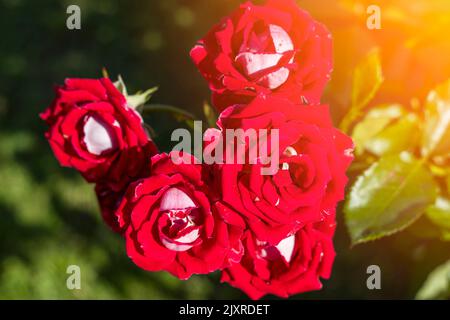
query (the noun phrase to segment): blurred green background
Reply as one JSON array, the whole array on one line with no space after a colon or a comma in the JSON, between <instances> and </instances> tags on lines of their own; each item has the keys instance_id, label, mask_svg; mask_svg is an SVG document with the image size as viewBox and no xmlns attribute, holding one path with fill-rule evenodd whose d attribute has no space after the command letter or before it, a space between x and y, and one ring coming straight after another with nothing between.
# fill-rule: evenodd
<instances>
[{"instance_id":1,"label":"blurred green background","mask_svg":"<svg viewBox=\"0 0 450 320\"><path fill-rule=\"evenodd\" d=\"M192 277L189 281L181 281L165 273L149 273L139 269L128 259L122 239L110 231L101 220L92 186L87 184L72 170L59 167L44 137L45 126L37 115L50 104L53 97L52 87L63 82L66 77L101 77L101 67L107 67L111 78L121 73L131 93L157 85L161 87L151 102L173 105L191 111L201 118L203 101L210 99L207 85L190 61L189 50L212 25L238 5L236 0L89 1L85 0L53 1L0 0L0 289L0 299L197 299L246 298L241 292L219 282L219 274ZM450 9L447 0L424 1L378 1L382 11L382 30L366 29L366 1L307 0L298 2L317 19L327 25L333 34L335 51L335 72L323 100L331 105L336 123L341 119L349 104L352 71L359 60L374 46L380 47L386 81L374 101L409 103L412 98L422 100L430 89L450 76L450 45L448 37ZM337 258L332 276L321 291L295 296L301 299L317 298L332 299L348 298L367 299L412 298L433 267L449 258L449 245L433 239L423 239L404 233L352 249L340 213L336 241ZM161 150L170 150L170 132L180 125L168 114L156 114L146 119L159 135L155 139ZM66 287L66 267L73 264L81 266L83 289L70 291ZM66 7L71 4L79 4L82 14L82 30L66 29ZM379 265L382 272L382 289L370 291L366 288L367 267L373 264Z\"/></svg>"}]
</instances>

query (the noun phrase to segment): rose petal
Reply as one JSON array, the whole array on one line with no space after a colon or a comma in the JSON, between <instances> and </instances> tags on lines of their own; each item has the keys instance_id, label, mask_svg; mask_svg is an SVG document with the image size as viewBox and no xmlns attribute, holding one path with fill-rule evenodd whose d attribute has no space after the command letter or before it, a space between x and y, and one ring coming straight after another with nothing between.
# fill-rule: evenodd
<instances>
[{"instance_id":1,"label":"rose petal","mask_svg":"<svg viewBox=\"0 0 450 320\"><path fill-rule=\"evenodd\" d=\"M280 253L284 258L286 262L290 262L294 251L295 243L295 235L293 235L286 238L279 242L279 243L276 247Z\"/></svg>"},{"instance_id":2,"label":"rose petal","mask_svg":"<svg viewBox=\"0 0 450 320\"><path fill-rule=\"evenodd\" d=\"M277 65L280 60L284 55L276 53L270 54L257 54L248 52L244 52L236 55L236 62L241 66L243 71L247 76L251 76L256 73L260 71Z\"/></svg>"},{"instance_id":3,"label":"rose petal","mask_svg":"<svg viewBox=\"0 0 450 320\"><path fill-rule=\"evenodd\" d=\"M279 87L286 82L288 78L290 73L289 69L283 67L278 70L262 77L258 80L258 84L265 86L273 90Z\"/></svg>"},{"instance_id":4,"label":"rose petal","mask_svg":"<svg viewBox=\"0 0 450 320\"><path fill-rule=\"evenodd\" d=\"M194 203L190 197L184 192L177 188L172 188L168 190L162 197L160 206L160 210L162 211L180 209L191 208L196 207Z\"/></svg>"},{"instance_id":5,"label":"rose petal","mask_svg":"<svg viewBox=\"0 0 450 320\"><path fill-rule=\"evenodd\" d=\"M275 47L275 51L278 53L282 53L293 50L294 48L292 41L290 37L286 31L281 27L276 25L271 24L269 27L270 34L272 38L274 47Z\"/></svg>"},{"instance_id":6,"label":"rose petal","mask_svg":"<svg viewBox=\"0 0 450 320\"><path fill-rule=\"evenodd\" d=\"M106 151L110 150L115 148L116 144L115 140L113 137L111 130L104 121L99 118L95 116L90 116L86 122L83 129L84 135L84 142L89 152L95 155L99 155Z\"/></svg>"}]
</instances>

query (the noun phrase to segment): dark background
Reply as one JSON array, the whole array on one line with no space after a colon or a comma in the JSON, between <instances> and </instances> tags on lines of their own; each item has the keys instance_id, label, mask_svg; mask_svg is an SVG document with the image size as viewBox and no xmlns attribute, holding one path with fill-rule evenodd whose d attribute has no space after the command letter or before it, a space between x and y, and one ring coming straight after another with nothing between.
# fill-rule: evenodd
<instances>
[{"instance_id":1,"label":"dark background","mask_svg":"<svg viewBox=\"0 0 450 320\"><path fill-rule=\"evenodd\" d=\"M157 85L161 87L151 102L173 105L190 111L202 118L202 103L210 98L207 85L189 59L189 50L207 31L212 25L238 5L239 1L223 0L100 1L0 0L0 298L63 299L79 298L192 299L246 298L241 292L219 282L219 274L192 277L189 281L181 281L165 273L149 273L139 269L127 258L123 241L102 223L92 187L84 182L74 171L59 166L43 136L46 127L37 115L50 104L53 97L52 87L63 82L66 77L96 78L101 76L101 68L106 67L111 77L122 74L130 93ZM323 1L298 1L314 17L328 26L334 37L335 70L323 100L331 105L334 120L338 123L348 107L352 72L358 61L373 47L380 47L386 80L373 103L396 102L407 104L414 98L421 102L429 90L450 76L450 45L448 37L450 9L447 0L425 1L377 1L382 9L382 29L371 31L366 28L366 1L335 0ZM324 282L323 290L293 297L302 299L313 298L352 298L371 299L412 298L430 270L448 255L448 246L438 241L419 238L407 232L376 242L351 248L340 212L336 239L337 258L331 279ZM145 119L158 132L155 139L161 150L170 150L170 132L181 125L169 114L152 114ZM71 291L66 288L66 267L71 264L80 265L82 274L82 289ZM366 268L372 264L380 265L382 273L382 289L370 291L366 286ZM66 7L71 4L80 5L82 30L67 30L66 25Z\"/></svg>"}]
</instances>

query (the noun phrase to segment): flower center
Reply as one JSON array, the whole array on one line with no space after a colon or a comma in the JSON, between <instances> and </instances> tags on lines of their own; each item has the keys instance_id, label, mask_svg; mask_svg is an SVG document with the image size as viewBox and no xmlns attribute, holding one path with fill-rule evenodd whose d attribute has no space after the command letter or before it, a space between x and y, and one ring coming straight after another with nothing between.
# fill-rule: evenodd
<instances>
[{"instance_id":1,"label":"flower center","mask_svg":"<svg viewBox=\"0 0 450 320\"><path fill-rule=\"evenodd\" d=\"M269 261L275 261L281 259L287 264L289 264L292 258L295 246L295 234L282 240L275 246L271 245L267 245L266 243L258 243L261 249L260 252L260 256L265 259Z\"/></svg>"},{"instance_id":2,"label":"flower center","mask_svg":"<svg viewBox=\"0 0 450 320\"><path fill-rule=\"evenodd\" d=\"M281 169L288 173L292 182L301 188L307 188L313 183L315 176L315 171L310 159L301 155L299 155L295 148L290 146L284 150L283 155L287 158L281 164Z\"/></svg>"},{"instance_id":3,"label":"flower center","mask_svg":"<svg viewBox=\"0 0 450 320\"><path fill-rule=\"evenodd\" d=\"M114 149L116 146L111 128L101 119L93 115L88 118L84 125L83 132L84 130L84 142L89 153L96 155L100 155L104 152Z\"/></svg>"},{"instance_id":4,"label":"flower center","mask_svg":"<svg viewBox=\"0 0 450 320\"><path fill-rule=\"evenodd\" d=\"M194 246L194 242L200 238L200 224L201 224L199 211L191 198L183 191L177 188L171 188L162 196L160 207L160 211L163 215L164 225L161 230L161 241L166 248L176 251L184 251L188 250Z\"/></svg>"}]
</instances>

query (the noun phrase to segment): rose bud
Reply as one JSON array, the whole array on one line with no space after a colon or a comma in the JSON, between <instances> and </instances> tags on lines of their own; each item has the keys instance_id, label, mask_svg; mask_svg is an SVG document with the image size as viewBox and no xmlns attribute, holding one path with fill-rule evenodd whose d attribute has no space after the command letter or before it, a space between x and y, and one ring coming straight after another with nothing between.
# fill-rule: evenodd
<instances>
[{"instance_id":1,"label":"rose bud","mask_svg":"<svg viewBox=\"0 0 450 320\"><path fill-rule=\"evenodd\" d=\"M148 166L148 160L156 151L155 145L149 138L143 127L142 119L138 113L128 105L126 98L116 88L108 78L100 79L66 79L65 84L56 89L56 97L50 107L42 113L41 117L49 126L46 136L55 155L62 166L74 168L80 172L88 182L92 182L106 184L115 191L121 190L135 177L142 174Z\"/></svg>"},{"instance_id":2,"label":"rose bud","mask_svg":"<svg viewBox=\"0 0 450 320\"><path fill-rule=\"evenodd\" d=\"M323 25L317 22L306 12L300 9L293 0L268 0L264 6L255 5L250 2L243 4L234 12L212 28L208 33L191 51L191 57L205 79L209 82L214 106L220 111L233 104L244 104L249 102L259 93L269 93L287 98L296 103L318 104L324 88L329 79L332 68L332 58L331 35Z\"/></svg>"}]
</instances>

